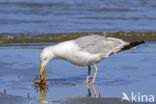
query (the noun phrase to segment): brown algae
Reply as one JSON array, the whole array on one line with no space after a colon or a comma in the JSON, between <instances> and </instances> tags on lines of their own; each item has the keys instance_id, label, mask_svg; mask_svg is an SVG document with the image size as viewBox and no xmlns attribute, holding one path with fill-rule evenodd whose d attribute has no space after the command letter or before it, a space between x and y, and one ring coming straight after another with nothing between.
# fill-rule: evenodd
<instances>
[{"instance_id":1,"label":"brown algae","mask_svg":"<svg viewBox=\"0 0 156 104\"><path fill-rule=\"evenodd\" d=\"M38 76L35 78L35 84L37 84L41 85L46 84L46 83L48 79L48 77L46 73L43 75L43 78L40 77L39 79Z\"/></svg>"},{"instance_id":2,"label":"brown algae","mask_svg":"<svg viewBox=\"0 0 156 104\"><path fill-rule=\"evenodd\" d=\"M45 96L46 98L46 94L48 91L48 85L47 87L46 82L48 78L49 77L45 76L42 78L37 80L34 85L34 89L35 89L37 93L40 92L40 100L44 100Z\"/></svg>"}]
</instances>

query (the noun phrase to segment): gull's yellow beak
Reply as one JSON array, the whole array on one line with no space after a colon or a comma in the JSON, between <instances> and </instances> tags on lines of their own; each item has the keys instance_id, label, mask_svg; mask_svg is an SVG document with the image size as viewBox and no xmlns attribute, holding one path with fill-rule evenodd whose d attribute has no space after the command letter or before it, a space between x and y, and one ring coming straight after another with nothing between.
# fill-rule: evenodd
<instances>
[{"instance_id":1,"label":"gull's yellow beak","mask_svg":"<svg viewBox=\"0 0 156 104\"><path fill-rule=\"evenodd\" d=\"M45 64L43 64L40 69L40 75L44 75L43 74L45 68Z\"/></svg>"},{"instance_id":2,"label":"gull's yellow beak","mask_svg":"<svg viewBox=\"0 0 156 104\"><path fill-rule=\"evenodd\" d=\"M44 97L42 93L40 95L40 100L44 100Z\"/></svg>"}]
</instances>

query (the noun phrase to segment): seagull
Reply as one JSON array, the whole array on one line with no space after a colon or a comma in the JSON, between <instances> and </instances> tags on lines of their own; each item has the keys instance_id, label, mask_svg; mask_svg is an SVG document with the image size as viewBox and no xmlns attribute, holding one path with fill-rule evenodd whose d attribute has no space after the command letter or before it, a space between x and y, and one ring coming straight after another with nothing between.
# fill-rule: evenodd
<instances>
[{"instance_id":1,"label":"seagull","mask_svg":"<svg viewBox=\"0 0 156 104\"><path fill-rule=\"evenodd\" d=\"M85 36L72 40L62 42L52 46L45 47L41 53L40 56L41 63L40 74L42 77L46 64L52 59L56 59L56 58L65 60L71 63L72 64L80 66L88 66L88 74L86 78L86 83L89 84L89 76L91 71L91 67L89 66L93 65L95 68L94 75L91 84L93 85L95 84L95 80L97 73L98 69L96 65L98 63L109 56L125 50L133 48L138 45L144 43L144 41L128 42L126 42L121 39L111 37L107 37L100 35L91 35L89 36Z\"/></svg>"}]
</instances>

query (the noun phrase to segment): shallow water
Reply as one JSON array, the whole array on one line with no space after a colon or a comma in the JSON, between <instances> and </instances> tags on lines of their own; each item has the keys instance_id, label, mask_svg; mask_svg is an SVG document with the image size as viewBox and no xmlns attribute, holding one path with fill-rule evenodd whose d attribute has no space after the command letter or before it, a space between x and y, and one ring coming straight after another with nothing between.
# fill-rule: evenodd
<instances>
[{"instance_id":1,"label":"shallow water","mask_svg":"<svg viewBox=\"0 0 156 104\"><path fill-rule=\"evenodd\" d=\"M93 32L115 32L122 31L129 32L127 31L144 32L154 32L155 30L156 12L155 14L156 8L156 1L154 0L97 0L77 0L79 1L71 0L0 0L0 29L1 29L0 33L9 33L13 34L22 33L30 34L53 33L58 33Z\"/></svg>"},{"instance_id":2,"label":"shallow water","mask_svg":"<svg viewBox=\"0 0 156 104\"><path fill-rule=\"evenodd\" d=\"M121 104L122 92L126 92L129 96L131 92L156 96L156 91L155 87L156 79L155 63L156 57L156 31L155 27L156 15L156 0L79 0L4 0L0 0L0 87L0 103L6 104L15 103L23 104L24 102L27 104L45 103L66 104L75 104L75 100L79 104L86 102L90 104L99 104L99 101L105 104ZM73 39L86 35L91 35L96 34L121 38L127 41L133 41L144 40L149 42L145 44L138 46L138 48L129 50L112 56L102 61L98 64L99 72L98 72L95 86L90 85L88 86L81 82L85 81L87 73L87 67L79 67L62 60L52 60L46 67L46 69L49 79L46 86L34 86L34 78L39 75L40 65L40 59L39 59L41 50L46 46L55 44L62 41ZM94 71L92 70L90 81L92 80ZM39 99L45 99L42 103ZM101 98L96 99L97 96Z\"/></svg>"},{"instance_id":3,"label":"shallow water","mask_svg":"<svg viewBox=\"0 0 156 104\"><path fill-rule=\"evenodd\" d=\"M97 66L99 68L99 72L98 72L95 86L89 85L89 90L85 83L78 83L86 80L85 79L87 74L87 67L79 67L71 64L65 61L57 59L52 61L46 66L46 70L49 77L49 79L46 86L43 88L46 93L46 97L44 97L46 101L52 101L57 99L78 97L77 96L85 97L89 95L96 98L95 89L98 96L100 95L101 98L122 98L122 92L126 92L128 95L132 92L150 95L151 94L156 96L155 81L156 83L156 72L155 70L156 64L154 64L156 55L156 43L146 42L148 43L138 46L138 48L125 51L112 56L100 62ZM35 103L39 101L40 97L40 91L35 90L34 85L33 87L34 82L34 78L39 74L40 64L39 56L41 51L43 47L47 46L49 44L42 44L41 46L35 45L29 45L31 44L23 46L18 45L16 46L0 46L0 52L1 56L0 57L0 85L1 83L0 92L3 92L4 88L8 94L15 96L19 96L27 98L29 92L29 99L28 99L31 103ZM90 81L93 77L93 69L92 71ZM43 93L43 89L41 92Z\"/></svg>"}]
</instances>

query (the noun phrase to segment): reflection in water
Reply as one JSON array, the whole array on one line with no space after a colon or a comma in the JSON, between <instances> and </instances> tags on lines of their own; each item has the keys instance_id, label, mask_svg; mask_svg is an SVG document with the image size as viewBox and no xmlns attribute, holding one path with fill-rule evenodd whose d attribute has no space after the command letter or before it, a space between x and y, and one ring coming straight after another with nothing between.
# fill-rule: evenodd
<instances>
[{"instance_id":1,"label":"reflection in water","mask_svg":"<svg viewBox=\"0 0 156 104\"><path fill-rule=\"evenodd\" d=\"M97 93L95 85L92 85L94 92L95 97L98 98L99 97ZM87 83L88 95L91 96L92 96L91 93L90 89L88 84Z\"/></svg>"},{"instance_id":2,"label":"reflection in water","mask_svg":"<svg viewBox=\"0 0 156 104\"><path fill-rule=\"evenodd\" d=\"M45 100L47 92L48 92L48 85L44 84L39 85L41 84L35 84L34 87L37 93L40 93L40 100L43 101ZM98 96L95 85L92 85L94 93L94 96L97 98L101 97L99 96ZM93 97L91 93L91 91L89 85L90 84L86 84L88 92L88 96L92 97L91 96Z\"/></svg>"},{"instance_id":3,"label":"reflection in water","mask_svg":"<svg viewBox=\"0 0 156 104\"><path fill-rule=\"evenodd\" d=\"M44 100L46 96L46 94L48 91L48 85L44 84L38 85L40 84L35 84L34 87L37 93L40 92L40 100Z\"/></svg>"}]
</instances>

